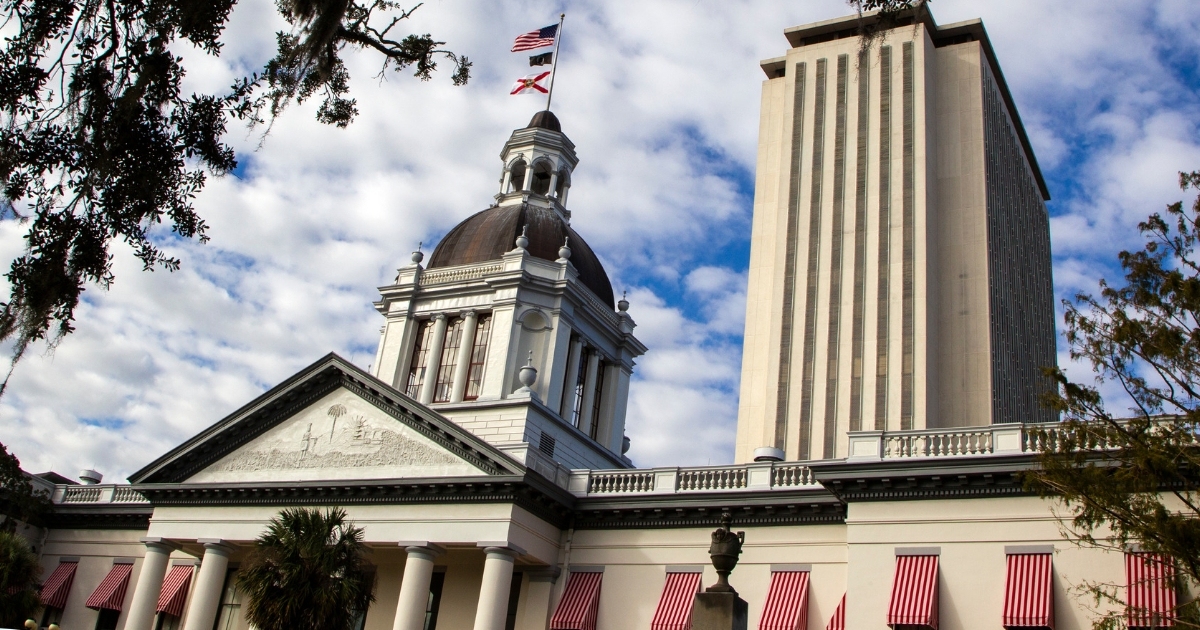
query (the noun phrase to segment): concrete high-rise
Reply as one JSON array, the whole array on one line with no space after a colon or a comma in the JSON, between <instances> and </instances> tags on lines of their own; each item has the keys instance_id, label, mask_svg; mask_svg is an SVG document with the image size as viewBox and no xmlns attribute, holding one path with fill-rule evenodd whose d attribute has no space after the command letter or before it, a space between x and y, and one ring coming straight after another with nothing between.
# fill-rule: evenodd
<instances>
[{"instance_id":1,"label":"concrete high-rise","mask_svg":"<svg viewBox=\"0 0 1200 630\"><path fill-rule=\"evenodd\" d=\"M847 431L940 428L1054 420L1037 398L1048 385L1039 368L1055 364L1055 331L1046 185L982 23L979 19L940 27L926 11L922 17L880 32L865 46L855 16L787 29L788 53L760 64L767 76L763 87L736 460L751 461L755 448L778 447L790 461L846 457Z\"/></svg>"}]
</instances>

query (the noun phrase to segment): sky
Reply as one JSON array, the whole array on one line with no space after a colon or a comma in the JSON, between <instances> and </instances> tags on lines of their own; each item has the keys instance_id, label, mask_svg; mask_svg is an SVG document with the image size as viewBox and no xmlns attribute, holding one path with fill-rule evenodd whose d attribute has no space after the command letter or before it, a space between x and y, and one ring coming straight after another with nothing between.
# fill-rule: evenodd
<instances>
[{"instance_id":1,"label":"sky","mask_svg":"<svg viewBox=\"0 0 1200 630\"><path fill-rule=\"evenodd\" d=\"M722 1L432 0L420 7L404 27L434 36L474 62L468 86L452 87L447 65L429 83L395 72L379 78L379 59L366 51L346 53L360 116L344 131L315 121L315 103L288 109L264 138L260 130L230 127L241 167L232 175L211 180L195 204L210 227L208 244L158 238L184 264L180 272L143 272L127 249L116 247L112 290L89 288L78 311L77 330L52 353L38 347L20 363L0 404L0 438L30 471L95 469L117 482L332 350L365 369L374 359L382 319L371 304L419 242L434 243L462 219L490 205L501 175L500 148L545 103L536 97L508 96L509 85L529 71L526 55L508 53L514 36L554 22L567 12L553 108L581 157L569 197L573 224L602 259L617 292L627 291L638 336L650 349L634 370L627 422L631 458L640 466L722 464L733 459L761 81L760 60L785 54L784 28L851 14L845 0ZM1180 198L1177 171L1200 169L1200 4L1190 0L1131 2L1016 0L934 0L930 6L940 25L982 17L1049 186L1055 293L1059 299L1095 290L1100 277L1117 278L1116 252L1141 246L1136 223ZM218 59L184 49L187 89L213 92L261 66L273 53L274 31L283 27L270 0L240 0ZM22 225L0 221L0 262L4 266L22 250ZM1060 363L1076 379L1088 378L1087 366L1072 365L1060 338Z\"/></svg>"}]
</instances>

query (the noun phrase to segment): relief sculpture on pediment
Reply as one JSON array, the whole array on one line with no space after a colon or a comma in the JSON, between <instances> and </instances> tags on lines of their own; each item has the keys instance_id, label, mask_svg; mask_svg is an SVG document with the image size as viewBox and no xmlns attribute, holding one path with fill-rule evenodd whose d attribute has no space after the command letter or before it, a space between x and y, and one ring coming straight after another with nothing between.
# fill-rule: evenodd
<instances>
[{"instance_id":1,"label":"relief sculpture on pediment","mask_svg":"<svg viewBox=\"0 0 1200 630\"><path fill-rule=\"evenodd\" d=\"M228 472L248 472L270 470L325 469L340 469L399 465L406 466L437 466L458 464L459 460L449 454L432 448L416 440L391 430L377 426L377 422L361 414L350 414L343 404L332 404L323 417L307 423L301 436L289 439L285 435L255 444L253 449L239 452L221 462L217 470Z\"/></svg>"}]
</instances>

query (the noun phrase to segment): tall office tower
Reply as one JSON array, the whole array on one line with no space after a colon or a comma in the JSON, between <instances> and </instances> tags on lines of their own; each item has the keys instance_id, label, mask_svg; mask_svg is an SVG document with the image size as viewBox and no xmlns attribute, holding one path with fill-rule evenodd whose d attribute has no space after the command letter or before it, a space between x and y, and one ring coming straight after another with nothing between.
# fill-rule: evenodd
<instances>
[{"instance_id":1,"label":"tall office tower","mask_svg":"<svg viewBox=\"0 0 1200 630\"><path fill-rule=\"evenodd\" d=\"M788 54L760 63L768 78L763 85L736 459L749 462L757 448L774 447L791 460L845 458L848 431L969 427L996 423L1053 421L1055 415L1039 405L1038 396L1049 385L1039 369L1057 362L1046 186L981 20L938 26L927 12L881 32L865 47L854 16L787 29Z\"/></svg>"}]
</instances>

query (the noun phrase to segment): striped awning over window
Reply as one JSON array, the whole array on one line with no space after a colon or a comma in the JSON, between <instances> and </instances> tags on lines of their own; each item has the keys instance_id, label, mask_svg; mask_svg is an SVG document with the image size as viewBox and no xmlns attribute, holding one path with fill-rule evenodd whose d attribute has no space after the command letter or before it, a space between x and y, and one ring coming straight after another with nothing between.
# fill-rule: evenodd
<instances>
[{"instance_id":1,"label":"striped awning over window","mask_svg":"<svg viewBox=\"0 0 1200 630\"><path fill-rule=\"evenodd\" d=\"M845 630L846 598L845 593L828 624L826 630Z\"/></svg>"},{"instance_id":2,"label":"striped awning over window","mask_svg":"<svg viewBox=\"0 0 1200 630\"><path fill-rule=\"evenodd\" d=\"M1128 598L1127 619L1129 628L1173 627L1176 616L1176 600L1174 568L1171 560L1166 555L1139 553L1125 553Z\"/></svg>"},{"instance_id":3,"label":"striped awning over window","mask_svg":"<svg viewBox=\"0 0 1200 630\"><path fill-rule=\"evenodd\" d=\"M85 606L96 610L107 609L121 611L124 598L132 569L132 563L113 564L109 572L92 594L86 601Z\"/></svg>"},{"instance_id":4,"label":"striped awning over window","mask_svg":"<svg viewBox=\"0 0 1200 630\"><path fill-rule=\"evenodd\" d=\"M771 575L771 580L763 612L758 630L807 630L809 571L774 571Z\"/></svg>"},{"instance_id":5,"label":"striped awning over window","mask_svg":"<svg viewBox=\"0 0 1200 630\"><path fill-rule=\"evenodd\" d=\"M1047 628L1054 628L1054 618L1052 584L1052 555L1047 553L1037 554L1007 554L1007 572L1002 623L1005 628L1024 628L1028 627Z\"/></svg>"},{"instance_id":6,"label":"striped awning over window","mask_svg":"<svg viewBox=\"0 0 1200 630\"><path fill-rule=\"evenodd\" d=\"M182 616L194 567L190 565L178 565L173 567L164 580L156 608L157 611L178 617Z\"/></svg>"},{"instance_id":7,"label":"striped awning over window","mask_svg":"<svg viewBox=\"0 0 1200 630\"><path fill-rule=\"evenodd\" d=\"M935 630L938 626L938 555L905 555L897 557L896 569L886 623L890 626L905 625L924 626Z\"/></svg>"},{"instance_id":8,"label":"striped awning over window","mask_svg":"<svg viewBox=\"0 0 1200 630\"><path fill-rule=\"evenodd\" d=\"M59 564L42 585L40 596L43 606L61 609L65 608L67 599L78 564L75 560L68 562L64 561Z\"/></svg>"},{"instance_id":9,"label":"striped awning over window","mask_svg":"<svg viewBox=\"0 0 1200 630\"><path fill-rule=\"evenodd\" d=\"M666 574L666 581L651 624L651 630L690 630L693 605L696 594L699 590L702 574L698 572L676 572Z\"/></svg>"},{"instance_id":10,"label":"striped awning over window","mask_svg":"<svg viewBox=\"0 0 1200 630\"><path fill-rule=\"evenodd\" d=\"M596 630L600 590L603 573L597 572L572 572L569 577L567 586L552 618L550 626L550 630Z\"/></svg>"}]
</instances>

